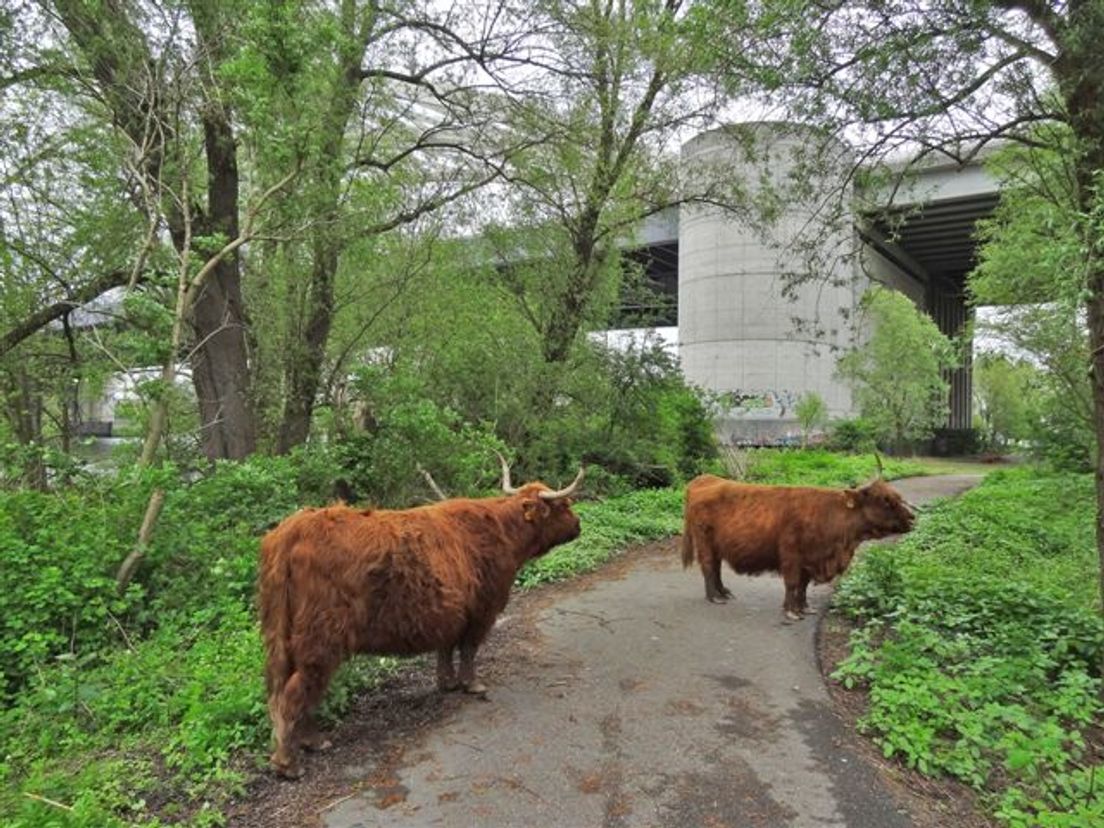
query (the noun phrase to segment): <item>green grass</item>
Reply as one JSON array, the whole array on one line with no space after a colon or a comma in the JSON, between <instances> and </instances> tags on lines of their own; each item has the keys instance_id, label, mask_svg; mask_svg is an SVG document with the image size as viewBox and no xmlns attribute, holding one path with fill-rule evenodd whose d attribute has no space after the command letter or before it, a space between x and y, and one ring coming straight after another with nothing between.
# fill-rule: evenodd
<instances>
[{"instance_id":1,"label":"green grass","mask_svg":"<svg viewBox=\"0 0 1104 828\"><path fill-rule=\"evenodd\" d=\"M629 545L676 534L682 530L682 489L658 489L640 491L596 503L580 503L575 508L584 529L579 539L556 549L526 565L519 574L517 584L523 588L529 588L545 583L565 579L596 568Z\"/></svg>"},{"instance_id":2,"label":"green grass","mask_svg":"<svg viewBox=\"0 0 1104 828\"><path fill-rule=\"evenodd\" d=\"M876 460L872 454L844 455L817 449L798 450L754 449L749 452L750 462L747 474L747 481L785 485L818 486L855 486L870 481L877 472ZM891 479L929 474L929 468L916 459L882 457L885 477Z\"/></svg>"},{"instance_id":3,"label":"green grass","mask_svg":"<svg viewBox=\"0 0 1104 828\"><path fill-rule=\"evenodd\" d=\"M860 625L851 638L852 653L833 674L847 686L864 686L869 692L869 710L860 725L890 755L927 774L954 776L980 791L994 815L1010 826L1104 826L1104 787L1094 780L1104 772L1088 749L1086 734L1104 725L1100 667L1104 652L1104 625L1099 614L1098 571L1093 533L1094 495L1091 475L1044 475L1025 469L992 474L981 486L925 515L916 530L898 545L872 549L850 571L834 595L837 609Z\"/></svg>"}]
</instances>

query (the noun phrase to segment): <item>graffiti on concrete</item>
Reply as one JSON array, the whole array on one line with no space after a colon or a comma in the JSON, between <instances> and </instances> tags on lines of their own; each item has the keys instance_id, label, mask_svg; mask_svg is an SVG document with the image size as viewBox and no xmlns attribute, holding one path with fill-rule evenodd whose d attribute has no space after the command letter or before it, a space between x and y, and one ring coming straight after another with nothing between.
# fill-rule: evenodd
<instances>
[{"instance_id":1,"label":"graffiti on concrete","mask_svg":"<svg viewBox=\"0 0 1104 828\"><path fill-rule=\"evenodd\" d=\"M793 411L800 395L792 391L771 389L760 391L747 391L739 390L730 392L724 395L724 403L728 409L728 413L732 416L750 419L781 419L794 416Z\"/></svg>"}]
</instances>

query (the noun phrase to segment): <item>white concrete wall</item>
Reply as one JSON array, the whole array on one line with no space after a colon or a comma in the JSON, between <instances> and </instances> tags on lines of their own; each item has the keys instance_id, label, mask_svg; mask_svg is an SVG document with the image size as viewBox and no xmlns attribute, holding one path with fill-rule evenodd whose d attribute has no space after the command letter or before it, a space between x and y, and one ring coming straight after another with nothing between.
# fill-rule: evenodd
<instances>
[{"instance_id":1,"label":"white concrete wall","mask_svg":"<svg viewBox=\"0 0 1104 828\"><path fill-rule=\"evenodd\" d=\"M853 309L856 297L849 264L840 263L798 289L793 299L783 296L784 273L803 266L791 252L811 229L816 229L818 203L839 178L816 188L820 195L789 206L766 234L713 206L683 206L679 228L679 342L682 367L689 381L728 395L734 407L718 426L723 438L767 442L800 435L792 407L805 392L816 392L825 400L834 418L852 414L851 390L834 376L837 355L830 346L844 346L849 340L848 326L839 309ZM722 130L697 136L683 147L683 161L690 176L739 176L753 192L765 180L782 187L811 140L807 131L780 125L756 125L756 155L769 148L764 164L749 161L740 145ZM853 249L850 222L826 233L825 243L843 250ZM816 320L827 336L798 332L793 319ZM840 278L843 284L831 285L832 278Z\"/></svg>"}]
</instances>

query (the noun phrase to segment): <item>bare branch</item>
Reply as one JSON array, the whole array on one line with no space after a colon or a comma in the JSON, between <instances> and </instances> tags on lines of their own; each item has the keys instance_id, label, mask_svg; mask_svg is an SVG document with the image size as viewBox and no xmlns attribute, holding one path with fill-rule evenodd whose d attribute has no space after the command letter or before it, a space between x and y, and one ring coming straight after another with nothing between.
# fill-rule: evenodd
<instances>
[{"instance_id":1,"label":"bare branch","mask_svg":"<svg viewBox=\"0 0 1104 828\"><path fill-rule=\"evenodd\" d=\"M68 299L57 301L31 314L0 337L0 356L4 355L43 327L116 287L127 284L130 274L122 271L113 271L101 275L75 290Z\"/></svg>"}]
</instances>

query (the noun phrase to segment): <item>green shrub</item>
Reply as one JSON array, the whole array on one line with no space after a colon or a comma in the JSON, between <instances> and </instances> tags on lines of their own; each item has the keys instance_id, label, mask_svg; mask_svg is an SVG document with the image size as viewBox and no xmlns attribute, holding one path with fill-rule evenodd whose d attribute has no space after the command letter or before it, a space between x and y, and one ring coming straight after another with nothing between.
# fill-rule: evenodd
<instances>
[{"instance_id":1,"label":"green shrub","mask_svg":"<svg viewBox=\"0 0 1104 828\"><path fill-rule=\"evenodd\" d=\"M492 451L505 449L491 430L462 420L458 412L434 400L415 372L389 372L377 366L368 366L358 372L354 387L363 410L363 428L334 443L332 450L334 459L359 499L384 506L404 506L423 498L435 498L417 469L419 465L430 473L441 488L451 496L471 493L496 481L499 468Z\"/></svg>"},{"instance_id":2,"label":"green shrub","mask_svg":"<svg viewBox=\"0 0 1104 828\"><path fill-rule=\"evenodd\" d=\"M133 583L123 597L116 594L113 572L129 551L149 487L146 481L129 479L124 481L89 481L82 489L53 494L24 490L0 495L0 703L11 697L35 671L44 669L59 658L76 658L120 642L120 629L134 623L146 591L140 582Z\"/></svg>"},{"instance_id":3,"label":"green shrub","mask_svg":"<svg viewBox=\"0 0 1104 828\"><path fill-rule=\"evenodd\" d=\"M1104 622L1099 615L1093 523L1093 488L1090 476L1046 476L1019 470L992 474L983 485L925 515L917 529L896 546L873 548L850 570L835 594L835 607L860 625L851 638L851 653L833 675L847 686L863 685L869 689L869 711L860 724L891 755L927 774L950 774L985 792L998 818L1010 825L1090 825L1068 818L1104 812L1104 794L1087 784L1085 730L1104 724L1100 666L1104 657Z\"/></svg>"},{"instance_id":4,"label":"green shrub","mask_svg":"<svg viewBox=\"0 0 1104 828\"><path fill-rule=\"evenodd\" d=\"M876 446L876 438L874 425L861 417L837 420L831 426L826 447L834 451L851 452L861 452L872 451Z\"/></svg>"}]
</instances>

